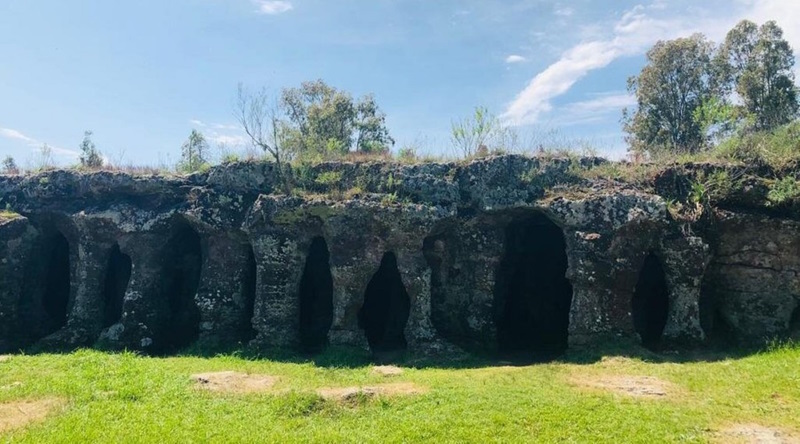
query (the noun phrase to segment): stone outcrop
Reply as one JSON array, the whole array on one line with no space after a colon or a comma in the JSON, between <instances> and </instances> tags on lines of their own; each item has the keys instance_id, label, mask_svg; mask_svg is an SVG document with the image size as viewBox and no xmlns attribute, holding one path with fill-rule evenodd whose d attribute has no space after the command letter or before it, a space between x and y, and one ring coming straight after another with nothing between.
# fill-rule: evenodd
<instances>
[{"instance_id":1,"label":"stone outcrop","mask_svg":"<svg viewBox=\"0 0 800 444\"><path fill-rule=\"evenodd\" d=\"M557 353L569 345L622 336L640 338L648 345L664 341L697 345L716 335L744 343L789 335L797 328L800 299L800 222L793 213L776 213L751 195L705 208L702 217L682 218L670 209L685 196L692 168L658 171L649 186L586 178L579 173L603 165L603 159L542 159L519 156L500 156L463 163L408 165L385 163L328 163L292 170L297 193L281 194L273 164L252 162L227 164L187 177L137 176L124 173L55 171L26 176L0 176L0 207L13 209L0 219L0 352L33 345L49 348L89 346L167 354L186 347L293 347L316 350L327 344L369 347L378 352L407 348L413 352L490 352Z\"/></svg>"}]
</instances>

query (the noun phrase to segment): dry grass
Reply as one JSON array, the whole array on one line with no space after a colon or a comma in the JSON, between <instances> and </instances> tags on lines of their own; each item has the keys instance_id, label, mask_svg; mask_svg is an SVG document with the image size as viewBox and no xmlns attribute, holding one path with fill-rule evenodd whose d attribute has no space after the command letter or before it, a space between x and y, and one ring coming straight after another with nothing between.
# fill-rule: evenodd
<instances>
[{"instance_id":1,"label":"dry grass","mask_svg":"<svg viewBox=\"0 0 800 444\"><path fill-rule=\"evenodd\" d=\"M576 375L570 377L570 382L577 386L607 391L639 398L648 398L657 399L666 398L677 391L676 387L672 384L655 377L649 376L613 375L596 377Z\"/></svg>"},{"instance_id":2,"label":"dry grass","mask_svg":"<svg viewBox=\"0 0 800 444\"><path fill-rule=\"evenodd\" d=\"M242 393L256 393L268 391L273 387L278 378L266 375L258 375L248 374L230 371L205 373L192 375L192 379L196 384L198 388L215 392Z\"/></svg>"},{"instance_id":3,"label":"dry grass","mask_svg":"<svg viewBox=\"0 0 800 444\"><path fill-rule=\"evenodd\" d=\"M410 382L398 382L400 383L379 384L361 387L337 387L321 388L316 391L318 395L329 400L348 401L360 398L369 398L377 396L387 396L387 397L416 395L427 393L429 389Z\"/></svg>"},{"instance_id":4,"label":"dry grass","mask_svg":"<svg viewBox=\"0 0 800 444\"><path fill-rule=\"evenodd\" d=\"M52 413L65 405L66 401L60 398L46 398L37 400L27 400L13 401L0 404L0 433L22 428L32 423L42 421Z\"/></svg>"},{"instance_id":5,"label":"dry grass","mask_svg":"<svg viewBox=\"0 0 800 444\"><path fill-rule=\"evenodd\" d=\"M796 444L800 443L800 439L798 439L796 434L776 429L753 423L741 423L730 425L721 429L715 436L717 442L723 443L762 444Z\"/></svg>"}]
</instances>

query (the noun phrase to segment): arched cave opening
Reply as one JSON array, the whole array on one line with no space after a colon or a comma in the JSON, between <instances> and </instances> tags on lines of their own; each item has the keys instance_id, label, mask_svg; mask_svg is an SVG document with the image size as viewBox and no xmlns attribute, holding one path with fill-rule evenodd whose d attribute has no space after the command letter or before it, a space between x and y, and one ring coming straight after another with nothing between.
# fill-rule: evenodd
<instances>
[{"instance_id":1,"label":"arched cave opening","mask_svg":"<svg viewBox=\"0 0 800 444\"><path fill-rule=\"evenodd\" d=\"M410 314L410 298L403 283L397 264L396 254L387 251L383 257L379 268L367 285L363 305L358 314L360 328L364 329L372 353L381 353L401 351L405 349L407 345L404 331Z\"/></svg>"},{"instance_id":2,"label":"arched cave opening","mask_svg":"<svg viewBox=\"0 0 800 444\"><path fill-rule=\"evenodd\" d=\"M200 312L196 304L195 298L199 284L202 265L202 253L201 240L197 232L186 221L180 221L175 225L171 236L165 247L163 260L164 294L167 301L168 313L166 320L164 339L159 347L162 352L171 352L185 347L196 341L199 335Z\"/></svg>"},{"instance_id":3,"label":"arched cave opening","mask_svg":"<svg viewBox=\"0 0 800 444\"><path fill-rule=\"evenodd\" d=\"M46 258L44 290L42 298L42 307L45 315L44 324L44 334L48 335L57 331L66 325L68 316L68 307L71 287L70 256L70 250L69 243L64 235L59 232L55 232L45 241L44 254Z\"/></svg>"},{"instance_id":4,"label":"arched cave opening","mask_svg":"<svg viewBox=\"0 0 800 444\"><path fill-rule=\"evenodd\" d=\"M103 290L104 310L104 318L103 327L107 328L119 322L122 316L123 304L124 297L130 280L132 269L131 257L121 252L119 245L115 244L111 250L107 264Z\"/></svg>"},{"instance_id":5,"label":"arched cave opening","mask_svg":"<svg viewBox=\"0 0 800 444\"><path fill-rule=\"evenodd\" d=\"M530 353L537 357L550 357L563 352L567 349L570 307L572 300L572 285L566 277L568 262L563 231L543 214L537 213L525 218L514 221L508 225L505 235L505 251L497 274L496 302L498 310L496 320L498 347L502 353Z\"/></svg>"},{"instance_id":6,"label":"arched cave opening","mask_svg":"<svg viewBox=\"0 0 800 444\"><path fill-rule=\"evenodd\" d=\"M300 321L299 325L301 345L305 351L319 351L327 345L328 335L333 319L333 280L330 268L330 257L327 244L323 237L315 237L310 245L299 287L300 311Z\"/></svg>"},{"instance_id":7,"label":"arched cave opening","mask_svg":"<svg viewBox=\"0 0 800 444\"><path fill-rule=\"evenodd\" d=\"M247 343L256 337L257 333L253 326L253 321L255 309L255 305L257 282L257 265L252 245L247 244L247 258L241 282L241 292L244 308L241 323L241 342Z\"/></svg>"},{"instance_id":8,"label":"arched cave opening","mask_svg":"<svg viewBox=\"0 0 800 444\"><path fill-rule=\"evenodd\" d=\"M632 314L635 331L639 334L644 346L651 347L658 345L662 336L667 320L669 308L669 292L663 267L660 259L650 251L646 257L642 266L632 299Z\"/></svg>"}]
</instances>

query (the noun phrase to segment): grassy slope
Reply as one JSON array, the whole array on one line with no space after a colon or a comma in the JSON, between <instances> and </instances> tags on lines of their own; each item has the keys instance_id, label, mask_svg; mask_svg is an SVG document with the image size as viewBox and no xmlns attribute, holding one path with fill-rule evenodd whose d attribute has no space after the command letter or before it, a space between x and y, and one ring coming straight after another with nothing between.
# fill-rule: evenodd
<instances>
[{"instance_id":1,"label":"grassy slope","mask_svg":"<svg viewBox=\"0 0 800 444\"><path fill-rule=\"evenodd\" d=\"M65 409L44 422L0 437L15 442L288 442L356 442L475 441L479 442L584 441L629 442L702 441L710 439L712 430L730 422L754 422L787 430L800 430L800 347L786 347L741 358L668 356L670 362L642 351L635 357L598 360L602 352L570 352L562 362L516 367L486 366L479 362L463 362L455 365L428 363L392 379L372 374L364 356L333 350L313 362L249 360L237 356L156 358L82 351L67 355L16 356L0 365L0 402L57 395L69 399ZM224 395L202 392L191 388L190 373L229 370L279 375L278 394ZM569 378L589 378L603 374L655 376L678 385L678 393L665 399L638 399L574 386ZM313 388L377 383L389 381L411 381L430 388L427 394L408 397L365 399L354 406L323 400L311 392ZM18 381L23 385L2 388Z\"/></svg>"}]
</instances>

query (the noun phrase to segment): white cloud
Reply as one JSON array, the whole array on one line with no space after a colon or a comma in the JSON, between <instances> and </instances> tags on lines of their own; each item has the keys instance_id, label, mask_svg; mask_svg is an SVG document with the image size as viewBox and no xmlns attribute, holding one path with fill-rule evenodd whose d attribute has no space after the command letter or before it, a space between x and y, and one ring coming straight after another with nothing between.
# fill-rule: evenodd
<instances>
[{"instance_id":1,"label":"white cloud","mask_svg":"<svg viewBox=\"0 0 800 444\"><path fill-rule=\"evenodd\" d=\"M617 92L611 92L596 95L592 98L585 100L567 104L560 108L560 118L555 119L555 122L564 126L599 121L608 118L610 114L618 118L623 108L637 104L635 97L627 93Z\"/></svg>"},{"instance_id":2,"label":"white cloud","mask_svg":"<svg viewBox=\"0 0 800 444\"><path fill-rule=\"evenodd\" d=\"M573 15L575 11L574 8L559 5L558 7L557 5L554 11L554 14L561 17L568 17Z\"/></svg>"},{"instance_id":3,"label":"white cloud","mask_svg":"<svg viewBox=\"0 0 800 444\"><path fill-rule=\"evenodd\" d=\"M620 110L625 107L635 105L636 101L635 97L626 93L620 93L616 94L603 94L598 97L584 101L576 102L566 105L566 108L581 112L591 112L589 113L605 112L611 110Z\"/></svg>"},{"instance_id":4,"label":"white cloud","mask_svg":"<svg viewBox=\"0 0 800 444\"><path fill-rule=\"evenodd\" d=\"M203 128L205 128L207 125L203 122L199 120L195 119L192 119L188 122L192 125L196 127Z\"/></svg>"},{"instance_id":5,"label":"white cloud","mask_svg":"<svg viewBox=\"0 0 800 444\"><path fill-rule=\"evenodd\" d=\"M37 143L35 140L14 129L0 128L0 136L7 138L19 140L29 143Z\"/></svg>"},{"instance_id":6,"label":"white cloud","mask_svg":"<svg viewBox=\"0 0 800 444\"><path fill-rule=\"evenodd\" d=\"M605 37L596 37L585 40L564 52L559 59L537 74L506 108L502 117L512 125L521 125L534 123L553 108L551 101L569 91L575 83L592 71L603 68L619 58L643 53L657 41L690 35L694 32L702 32L714 40L721 40L725 34L735 23L744 18L761 22L776 18L785 32L785 36L795 49L800 49L800 2L788 2L780 0L739 0L732 15L722 17L695 12L689 20L681 11L671 16L653 16L653 14L665 14L671 12L663 8L664 2L659 0L648 6L637 6L625 12L619 20L610 27L611 31L605 31Z\"/></svg>"},{"instance_id":7,"label":"white cloud","mask_svg":"<svg viewBox=\"0 0 800 444\"><path fill-rule=\"evenodd\" d=\"M237 131L241 129L239 125L233 124L214 124L210 126L215 129L222 130L237 130Z\"/></svg>"},{"instance_id":8,"label":"white cloud","mask_svg":"<svg viewBox=\"0 0 800 444\"><path fill-rule=\"evenodd\" d=\"M31 148L38 150L44 143L34 138L28 136L17 130L0 127L0 137L17 140L24 142ZM79 156L79 152L75 150L67 149L47 144L49 145L53 153L67 157L76 158Z\"/></svg>"},{"instance_id":9,"label":"white cloud","mask_svg":"<svg viewBox=\"0 0 800 444\"><path fill-rule=\"evenodd\" d=\"M280 14L288 11L293 9L293 5L289 1L279 0L253 0L254 4L258 7L257 12L261 14L274 15Z\"/></svg>"},{"instance_id":10,"label":"white cloud","mask_svg":"<svg viewBox=\"0 0 800 444\"><path fill-rule=\"evenodd\" d=\"M513 54L514 55L509 55L505 60L506 63L510 64L519 63L523 62L527 60L525 57L519 55Z\"/></svg>"},{"instance_id":11,"label":"white cloud","mask_svg":"<svg viewBox=\"0 0 800 444\"><path fill-rule=\"evenodd\" d=\"M221 134L214 132L207 136L210 141L217 145L225 145L230 147L243 146L247 144L247 140L244 136L240 135Z\"/></svg>"}]
</instances>

